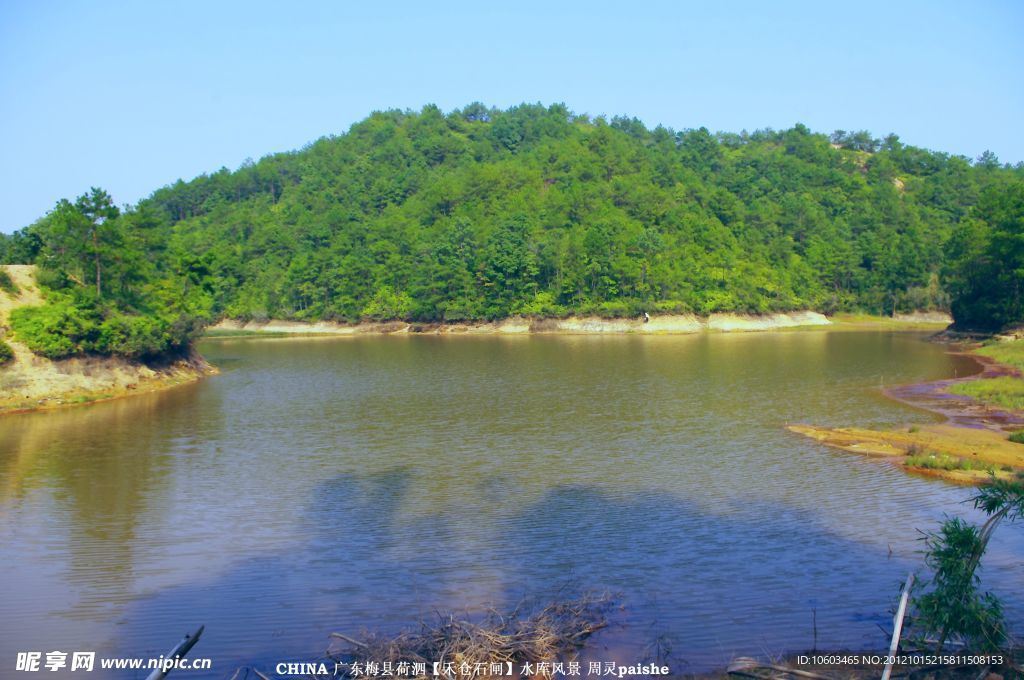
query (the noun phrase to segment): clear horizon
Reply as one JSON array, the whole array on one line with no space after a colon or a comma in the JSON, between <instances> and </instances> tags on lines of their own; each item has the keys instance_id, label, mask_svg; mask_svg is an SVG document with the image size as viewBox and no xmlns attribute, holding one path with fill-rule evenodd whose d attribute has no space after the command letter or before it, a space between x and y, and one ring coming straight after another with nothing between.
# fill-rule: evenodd
<instances>
[{"instance_id":1,"label":"clear horizon","mask_svg":"<svg viewBox=\"0 0 1024 680\"><path fill-rule=\"evenodd\" d=\"M656 2L627 14L621 5L524 3L512 9L404 4L381 7L312 2L287 15L270 3L95 4L7 2L0 9L0 126L5 161L0 171L1 231L9 233L40 218L61 198L73 198L95 185L107 189L119 204L135 203L162 186L272 153L297 149L321 137L340 134L376 109L416 109L433 102L446 112L475 101L502 108L524 102L563 103L578 114L635 116L648 125L733 132L804 124L816 132L866 129L878 138L894 131L905 143L972 159L989 149L1004 163L1024 162L1024 144L1018 128L1024 117L1024 4L996 0L966 6L948 2L858 3L856 11L799 1L764 7L748 1L721 7L700 3Z\"/></svg>"}]
</instances>

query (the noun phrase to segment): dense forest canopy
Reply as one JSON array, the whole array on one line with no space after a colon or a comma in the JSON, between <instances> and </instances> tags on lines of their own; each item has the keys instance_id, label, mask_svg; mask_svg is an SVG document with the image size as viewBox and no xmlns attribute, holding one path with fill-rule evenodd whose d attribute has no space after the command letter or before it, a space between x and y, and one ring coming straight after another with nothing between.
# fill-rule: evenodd
<instances>
[{"instance_id":1,"label":"dense forest canopy","mask_svg":"<svg viewBox=\"0 0 1024 680\"><path fill-rule=\"evenodd\" d=\"M963 324L986 329L1021 320L1024 267L1022 208L1024 166L1002 166L990 152L975 161L904 145L892 134L881 141L864 132L813 133L801 124L787 130L713 134L706 130L649 129L635 118L575 115L564 106L520 105L504 111L473 104L446 115L436 107L375 113L340 136L321 139L296 152L278 154L161 189L135 206L119 212L90 193L76 203L62 202L45 218L0 242L0 262L38 262L48 274L45 283L72 308L91 307L98 326L113 318L158 317L169 347L186 341L197 325L216 317L451 321L587 313L616 316L653 312L765 312L804 309L882 313L951 308ZM114 345L96 341L91 351Z\"/></svg>"}]
</instances>

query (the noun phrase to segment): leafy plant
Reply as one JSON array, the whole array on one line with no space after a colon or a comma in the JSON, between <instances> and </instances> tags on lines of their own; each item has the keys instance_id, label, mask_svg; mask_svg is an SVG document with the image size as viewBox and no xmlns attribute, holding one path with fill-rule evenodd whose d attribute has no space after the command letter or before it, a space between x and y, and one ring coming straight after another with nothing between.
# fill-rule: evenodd
<instances>
[{"instance_id":1,"label":"leafy plant","mask_svg":"<svg viewBox=\"0 0 1024 680\"><path fill-rule=\"evenodd\" d=\"M378 111L339 136L159 189L133 207L120 210L102 188L59 203L39 221L10 236L0 236L0 262L37 263L42 289L86 295L128 317L154 316L160 324L219 317L347 320L470 321L524 315L536 318L580 314L633 318L645 311L704 314L781 312L801 309L892 314L919 309L952 308L960 326L994 328L1021 318L1021 214L1024 186L1019 170L904 145L893 134L880 141L863 132L816 135L804 126L739 134L647 127L635 119L576 116L563 105L524 104L502 111L476 104L445 114L434 105L415 111ZM150 346L158 333L141 327L114 334Z\"/></svg>"},{"instance_id":2,"label":"leafy plant","mask_svg":"<svg viewBox=\"0 0 1024 680\"><path fill-rule=\"evenodd\" d=\"M1024 444L1024 430L1019 430L1014 432L1009 435L1009 441L1020 444Z\"/></svg>"},{"instance_id":3,"label":"leafy plant","mask_svg":"<svg viewBox=\"0 0 1024 680\"><path fill-rule=\"evenodd\" d=\"M983 556L993 533L1003 519L1015 520L1024 515L1024 482L996 480L980 488L973 500L975 507L984 511L990 517L980 528L957 518L946 519L939 531L925 534L925 563L933 572L926 584L926 592L913 597L912 625L921 640L934 638L936 653L940 653L949 640L958 640L974 651L990 651L998 649L1005 643L1007 634L1001 603L994 594L980 591L980 580L977 574Z\"/></svg>"}]
</instances>

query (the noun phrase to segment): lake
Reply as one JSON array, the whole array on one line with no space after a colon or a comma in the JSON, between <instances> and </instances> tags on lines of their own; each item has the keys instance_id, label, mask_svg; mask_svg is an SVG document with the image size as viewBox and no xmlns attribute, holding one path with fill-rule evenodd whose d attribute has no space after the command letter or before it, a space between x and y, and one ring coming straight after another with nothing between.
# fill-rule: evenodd
<instances>
[{"instance_id":1,"label":"lake","mask_svg":"<svg viewBox=\"0 0 1024 680\"><path fill-rule=\"evenodd\" d=\"M907 475L881 462L830 449L783 429L788 422L879 427L931 421L934 417L882 397L880 387L973 373L973 364L910 332L787 332L679 336L363 337L209 340L199 349L223 374L192 385L98 405L0 418L0 661L11 669L16 651L87 650L103 655L158 656L201 623L207 630L192 655L213 657L211 673L181 673L182 678L227 678L241 664L314 659L325 650L330 632L396 631L451 608L476 612L587 591L614 591L623 605L595 641L594 657L634 662L651 657L645 647L660 637L672 644L674 672L700 671L724 664L733 656L811 648L816 620L818 649L882 647L901 580L920 563L919 529L935 529L945 513L978 518L963 503L972 490ZM983 564L984 582L1000 595L1018 634L1024 619L1024 526L1002 525Z\"/></svg>"}]
</instances>

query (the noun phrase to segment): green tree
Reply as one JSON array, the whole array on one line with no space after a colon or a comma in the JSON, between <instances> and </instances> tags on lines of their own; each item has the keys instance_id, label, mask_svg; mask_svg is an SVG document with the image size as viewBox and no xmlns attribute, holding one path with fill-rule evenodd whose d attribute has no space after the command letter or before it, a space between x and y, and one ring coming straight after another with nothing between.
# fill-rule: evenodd
<instances>
[{"instance_id":1,"label":"green tree","mask_svg":"<svg viewBox=\"0 0 1024 680\"><path fill-rule=\"evenodd\" d=\"M94 186L90 191L77 199L75 207L85 218L83 235L87 243L86 254L92 261L95 275L96 297L102 298L102 274L105 261L114 258L119 239L115 222L120 212L107 192Z\"/></svg>"},{"instance_id":2,"label":"green tree","mask_svg":"<svg viewBox=\"0 0 1024 680\"><path fill-rule=\"evenodd\" d=\"M984 192L975 211L955 231L947 247L949 286L952 298L952 311L958 326L971 329L993 330L1024 320L1024 180L991 187Z\"/></svg>"}]
</instances>

